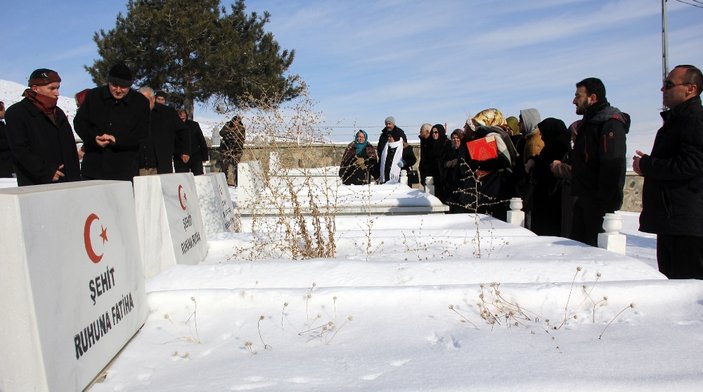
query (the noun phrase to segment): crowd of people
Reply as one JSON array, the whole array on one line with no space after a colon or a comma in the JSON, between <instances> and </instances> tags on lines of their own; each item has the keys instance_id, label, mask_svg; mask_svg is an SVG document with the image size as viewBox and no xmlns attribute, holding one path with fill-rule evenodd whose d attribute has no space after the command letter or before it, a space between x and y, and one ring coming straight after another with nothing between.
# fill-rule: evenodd
<instances>
[{"instance_id":1,"label":"crowd of people","mask_svg":"<svg viewBox=\"0 0 703 392\"><path fill-rule=\"evenodd\" d=\"M527 215L526 226L539 235L561 235L595 246L605 215L622 207L626 164L626 136L630 127L630 116L608 103L605 86L598 78L587 78L577 83L572 103L581 118L567 127L561 119L543 118L537 108L522 109L517 117L506 117L496 108L485 109L467 120L462 129L454 129L448 138L446 125L425 123L419 128L420 154L417 172L414 167L418 161L404 131L388 116L375 149L365 131L358 130L344 152L339 172L343 184L395 183L405 170L410 184L427 185L431 177L436 197L449 206L449 212L479 212L505 219L510 198L522 197ZM131 181L134 176L178 172L203 173L203 162L210 158L201 128L183 109L175 110L167 104L167 95L143 85L138 91L131 88L135 79L127 65L119 63L110 68L106 85L80 91L75 97L79 108L71 126L65 113L57 105L61 80L58 72L44 67L31 72L22 100L7 108L0 101L0 176L16 176L19 186L97 179ZM703 278L703 111L700 97L703 86L701 70L691 65L676 65L663 82L664 125L658 130L651 155L638 151L632 162L633 171L644 177L640 230L657 234L657 257L660 270L669 278ZM240 117L236 116L221 129L222 168L230 185L237 185L237 165L241 157L246 133ZM76 149L73 128L84 144Z\"/></svg>"},{"instance_id":2,"label":"crowd of people","mask_svg":"<svg viewBox=\"0 0 703 392\"><path fill-rule=\"evenodd\" d=\"M57 106L61 79L56 71L44 68L33 71L28 80L28 87L23 93L23 99L5 110L4 104L0 105L0 151L0 175L7 177L16 176L18 185L23 186L95 179L131 181L134 176L180 172L191 172L195 175L203 174L203 162L209 160L208 148L199 124L189 118L186 109L176 110L167 103L167 95L163 91L155 92L151 87L143 86L137 90L132 88L134 80L131 70L123 63L116 63L109 71L106 85L80 91L75 96L78 109L71 125L62 109ZM72 130L83 140L78 149Z\"/></svg>"},{"instance_id":3,"label":"crowd of people","mask_svg":"<svg viewBox=\"0 0 703 392\"><path fill-rule=\"evenodd\" d=\"M526 215L526 227L539 235L564 236L596 247L605 214L615 212L622 207L626 167L626 137L631 123L630 116L608 103L604 83L599 78L587 78L575 84L575 113L583 117L568 126L560 119L549 117L543 119L538 109L532 108L522 109L517 117L505 117L499 109L485 109L467 120L462 129L454 129L448 138L446 125L425 123L420 128L419 184L425 186L431 179L435 196L449 207L449 213L480 212L505 220L510 198L521 197ZM639 230L657 234L657 256L660 270L669 278L703 278L703 111L700 98L703 82L700 69L690 65L681 65L674 68L663 83L664 126L658 131L651 156L638 151L632 165L634 172L644 177L643 204ZM415 159L404 132L396 125L394 117L387 117L375 151L365 131L358 131L344 153L339 172L344 184L368 184L375 181L381 184L399 181L398 171L406 170L412 186Z\"/></svg>"},{"instance_id":4,"label":"crowd of people","mask_svg":"<svg viewBox=\"0 0 703 392\"><path fill-rule=\"evenodd\" d=\"M467 119L462 129L454 129L449 136L445 125L425 123L419 129L420 151L418 183L424 185L431 180L436 198L449 207L449 213L473 212L486 213L505 221L510 198L521 197L527 215L526 227L540 235L567 236L595 246L604 214L619 209L622 204L626 162L626 137L630 124L629 116L608 103L603 83L598 78L588 78L577 83L573 103L582 118L568 128L562 120L549 117L543 119L537 108L521 109L517 117L505 117L500 110L493 108L486 109ZM413 166L417 159L408 144L404 131L397 126L393 117L387 117L375 153L364 130L358 131L344 153L340 167L340 176L345 184L391 183L399 182L400 172L406 169L409 184L413 184Z\"/></svg>"}]
</instances>

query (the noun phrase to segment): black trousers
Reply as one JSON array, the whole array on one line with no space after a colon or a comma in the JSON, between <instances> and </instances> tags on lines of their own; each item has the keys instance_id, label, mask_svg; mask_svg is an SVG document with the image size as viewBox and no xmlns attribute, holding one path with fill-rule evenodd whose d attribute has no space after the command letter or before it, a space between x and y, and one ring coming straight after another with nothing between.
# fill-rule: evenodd
<instances>
[{"instance_id":1,"label":"black trousers","mask_svg":"<svg viewBox=\"0 0 703 392\"><path fill-rule=\"evenodd\" d=\"M178 157L174 156L174 167L176 173L191 172L195 175L200 175L204 174L204 170L201 156L200 154L191 156L188 163L183 163L179 155Z\"/></svg>"},{"instance_id":2,"label":"black trousers","mask_svg":"<svg viewBox=\"0 0 703 392\"><path fill-rule=\"evenodd\" d=\"M602 228L605 211L600 207L595 204L594 200L590 198L578 197L573 207L573 212L572 229L570 238L574 240L579 241L592 246L597 246L597 241L598 233L604 232Z\"/></svg>"},{"instance_id":3,"label":"black trousers","mask_svg":"<svg viewBox=\"0 0 703 392\"><path fill-rule=\"evenodd\" d=\"M657 237L657 258L659 271L670 279L703 279L703 237L679 235L673 235L659 234Z\"/></svg>"}]
</instances>

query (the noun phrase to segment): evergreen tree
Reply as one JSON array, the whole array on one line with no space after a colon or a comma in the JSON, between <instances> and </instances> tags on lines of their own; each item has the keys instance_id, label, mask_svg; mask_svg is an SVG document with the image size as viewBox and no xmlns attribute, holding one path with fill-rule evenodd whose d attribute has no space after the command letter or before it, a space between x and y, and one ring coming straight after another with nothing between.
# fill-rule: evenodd
<instances>
[{"instance_id":1,"label":"evergreen tree","mask_svg":"<svg viewBox=\"0 0 703 392\"><path fill-rule=\"evenodd\" d=\"M274 105L299 95L303 87L298 75L285 75L294 58L294 51L282 50L271 33L265 32L264 27L271 17L267 11L262 17L254 12L246 15L244 0L238 0L228 13L218 0L128 0L127 15L118 14L115 28L107 32L101 29L94 37L101 58L86 68L97 85L105 84L109 68L118 61L124 61L130 66L138 83L169 92L169 101L181 104L191 113L195 101L205 102L211 98L221 99L229 106L246 107L252 99Z\"/></svg>"}]
</instances>

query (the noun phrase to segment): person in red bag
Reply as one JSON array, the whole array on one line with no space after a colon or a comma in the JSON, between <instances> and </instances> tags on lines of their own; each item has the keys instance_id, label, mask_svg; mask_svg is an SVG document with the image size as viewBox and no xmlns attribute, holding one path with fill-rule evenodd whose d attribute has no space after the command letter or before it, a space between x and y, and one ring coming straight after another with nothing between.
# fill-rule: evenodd
<instances>
[{"instance_id":1,"label":"person in red bag","mask_svg":"<svg viewBox=\"0 0 703 392\"><path fill-rule=\"evenodd\" d=\"M512 171L518 156L517 152L510 138L510 133L506 131L507 125L501 112L497 109L492 108L481 111L471 120L476 129L472 132L466 132L461 148L463 161L461 178L463 183L460 192L459 198L462 208L472 212L488 214L502 220L506 219L509 200L512 194Z\"/></svg>"}]
</instances>

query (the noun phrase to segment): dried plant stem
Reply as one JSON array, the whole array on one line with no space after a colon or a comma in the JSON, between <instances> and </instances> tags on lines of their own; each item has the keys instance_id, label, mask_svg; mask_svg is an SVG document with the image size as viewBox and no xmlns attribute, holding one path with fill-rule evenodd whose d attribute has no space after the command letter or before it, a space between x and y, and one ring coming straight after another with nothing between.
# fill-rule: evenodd
<instances>
[{"instance_id":1,"label":"dried plant stem","mask_svg":"<svg viewBox=\"0 0 703 392\"><path fill-rule=\"evenodd\" d=\"M284 324L285 310L288 305L288 303L286 302L284 302L281 312L281 329L285 328L284 327Z\"/></svg>"},{"instance_id":2,"label":"dried plant stem","mask_svg":"<svg viewBox=\"0 0 703 392\"><path fill-rule=\"evenodd\" d=\"M457 311L454 306L450 304L448 307L449 309L455 313L460 317L466 322L470 324L475 328L478 329L477 325L475 324L465 316Z\"/></svg>"},{"instance_id":3,"label":"dried plant stem","mask_svg":"<svg viewBox=\"0 0 703 392\"><path fill-rule=\"evenodd\" d=\"M616 314L608 323L604 328L598 338L600 340L607 329L622 313L628 309L633 309L635 305L633 304L635 303L631 303Z\"/></svg>"},{"instance_id":4,"label":"dried plant stem","mask_svg":"<svg viewBox=\"0 0 703 392\"><path fill-rule=\"evenodd\" d=\"M566 322L569 319L568 314L568 308L572 294L576 278L578 274L582 269L579 265L576 269L576 272L573 277L570 287L569 292L566 303L564 309L564 317L562 321L559 326L555 327L555 329L560 329Z\"/></svg>"},{"instance_id":5,"label":"dried plant stem","mask_svg":"<svg viewBox=\"0 0 703 392\"><path fill-rule=\"evenodd\" d=\"M335 328L331 336L325 342L325 344L329 344L343 327L349 322L351 322L353 319L351 315L347 317L347 318L339 327Z\"/></svg>"},{"instance_id":6,"label":"dried plant stem","mask_svg":"<svg viewBox=\"0 0 703 392\"><path fill-rule=\"evenodd\" d=\"M258 320L257 325L258 333L261 341L264 346L264 349L267 349L271 347L272 346L270 346L264 342L262 335L261 328L261 321L264 320L264 316L262 315L261 315Z\"/></svg>"},{"instance_id":7,"label":"dried plant stem","mask_svg":"<svg viewBox=\"0 0 703 392\"><path fill-rule=\"evenodd\" d=\"M197 322L197 303L194 296L190 298L194 305L194 310L192 314L186 319L186 323L188 323L192 316L194 322L195 335L196 334L195 340L197 343L201 343L201 341L199 337L199 334Z\"/></svg>"}]
</instances>

